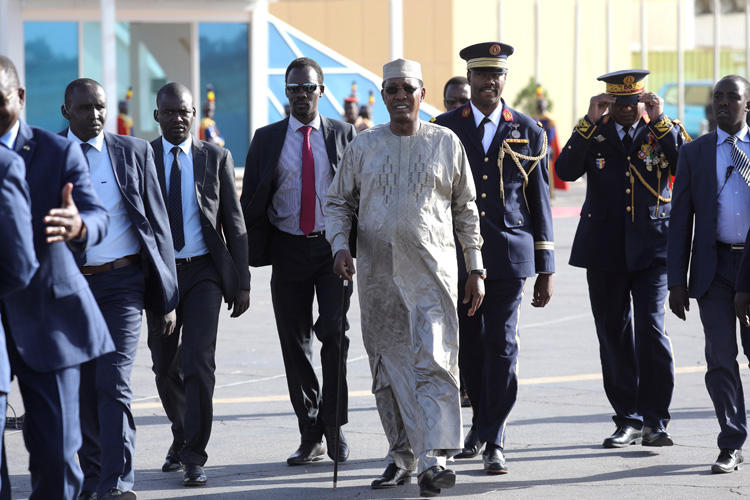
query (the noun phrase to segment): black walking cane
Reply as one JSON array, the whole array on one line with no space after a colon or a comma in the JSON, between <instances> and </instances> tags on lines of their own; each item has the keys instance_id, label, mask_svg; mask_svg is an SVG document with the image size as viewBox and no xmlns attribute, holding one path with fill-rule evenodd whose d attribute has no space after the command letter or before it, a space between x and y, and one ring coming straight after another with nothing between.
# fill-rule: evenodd
<instances>
[{"instance_id":1,"label":"black walking cane","mask_svg":"<svg viewBox=\"0 0 750 500\"><path fill-rule=\"evenodd\" d=\"M334 439L334 455L333 490L336 490L337 483L338 467L339 450L340 430L339 426L340 418L341 392L342 382L344 367L344 341L346 321L345 316L345 308L347 297L349 281L345 279L343 281L341 307L341 328L339 334L339 347L337 377L336 404L335 427L336 435Z\"/></svg>"}]
</instances>

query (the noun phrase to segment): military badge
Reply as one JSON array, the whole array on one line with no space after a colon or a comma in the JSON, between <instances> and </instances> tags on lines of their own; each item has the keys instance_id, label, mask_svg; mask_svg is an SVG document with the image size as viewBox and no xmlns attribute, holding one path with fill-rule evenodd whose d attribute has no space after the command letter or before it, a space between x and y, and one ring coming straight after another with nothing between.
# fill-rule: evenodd
<instances>
[{"instance_id":1,"label":"military badge","mask_svg":"<svg viewBox=\"0 0 750 500\"><path fill-rule=\"evenodd\" d=\"M596 160L596 164L597 168L601 170L602 169L605 167L605 159L603 158L597 158Z\"/></svg>"},{"instance_id":2,"label":"military badge","mask_svg":"<svg viewBox=\"0 0 750 500\"><path fill-rule=\"evenodd\" d=\"M502 114L504 120L507 121L511 121L513 120L513 116L509 109L505 109Z\"/></svg>"},{"instance_id":3,"label":"military badge","mask_svg":"<svg viewBox=\"0 0 750 500\"><path fill-rule=\"evenodd\" d=\"M505 142L509 143L513 143L528 144L529 142L529 140L525 138L510 138L505 140Z\"/></svg>"},{"instance_id":4,"label":"military badge","mask_svg":"<svg viewBox=\"0 0 750 500\"><path fill-rule=\"evenodd\" d=\"M604 115L604 117L602 119L602 124L606 124L608 123L610 119L610 115Z\"/></svg>"},{"instance_id":5,"label":"military badge","mask_svg":"<svg viewBox=\"0 0 750 500\"><path fill-rule=\"evenodd\" d=\"M432 116L434 117L431 117L429 121L432 123L434 123L436 121L436 117Z\"/></svg>"},{"instance_id":6,"label":"military badge","mask_svg":"<svg viewBox=\"0 0 750 500\"><path fill-rule=\"evenodd\" d=\"M502 49L500 45L498 44L494 44L489 47L489 54L494 57L498 56L501 53Z\"/></svg>"},{"instance_id":7,"label":"military badge","mask_svg":"<svg viewBox=\"0 0 750 500\"><path fill-rule=\"evenodd\" d=\"M471 113L471 107L469 106L465 106L461 114L462 117L465 118L469 117Z\"/></svg>"},{"instance_id":8,"label":"military badge","mask_svg":"<svg viewBox=\"0 0 750 500\"><path fill-rule=\"evenodd\" d=\"M644 152L642 148L637 154L639 159L644 160L646 157L647 156L645 152Z\"/></svg>"},{"instance_id":9,"label":"military badge","mask_svg":"<svg viewBox=\"0 0 750 500\"><path fill-rule=\"evenodd\" d=\"M514 129L511 133L511 137L515 139L519 139L521 135L519 131L516 129Z\"/></svg>"},{"instance_id":10,"label":"military badge","mask_svg":"<svg viewBox=\"0 0 750 500\"><path fill-rule=\"evenodd\" d=\"M601 143L601 142L605 141L605 137L603 135L599 134L593 137L597 142Z\"/></svg>"},{"instance_id":11,"label":"military badge","mask_svg":"<svg viewBox=\"0 0 750 500\"><path fill-rule=\"evenodd\" d=\"M652 126L657 133L657 138L661 139L663 137L672 129L673 125L671 121L665 114L662 119L657 122L652 124Z\"/></svg>"}]
</instances>

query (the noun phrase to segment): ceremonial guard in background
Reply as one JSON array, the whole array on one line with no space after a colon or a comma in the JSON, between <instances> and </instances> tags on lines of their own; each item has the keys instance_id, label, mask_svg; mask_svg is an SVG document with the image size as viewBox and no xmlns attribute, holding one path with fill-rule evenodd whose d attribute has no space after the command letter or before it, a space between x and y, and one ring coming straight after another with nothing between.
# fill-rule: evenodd
<instances>
[{"instance_id":1,"label":"ceremonial guard in background","mask_svg":"<svg viewBox=\"0 0 750 500\"><path fill-rule=\"evenodd\" d=\"M672 346L664 328L665 302L667 291L666 260L666 239L671 207L670 176L676 168L678 149L688 138L681 125L663 115L663 100L654 93L646 92L643 80L650 72L643 70L627 70L603 75L597 79L606 82L606 93L592 97L587 115L579 122L556 162L556 172L562 180L573 181L587 173L587 191L569 262L573 266L586 268L592 312L599 342L605 392L616 414L612 417L617 428L603 443L605 448L623 447L640 442L645 446L671 446L673 442L667 431L670 416L668 410L674 386ZM644 106L649 119L642 118Z\"/></svg>"},{"instance_id":2,"label":"ceremonial guard in background","mask_svg":"<svg viewBox=\"0 0 750 500\"><path fill-rule=\"evenodd\" d=\"M206 101L203 107L203 117L200 122L199 133L199 139L206 142L214 144L221 147L225 147L225 140L221 135L214 119L215 111L215 93L212 85L208 84L206 91Z\"/></svg>"},{"instance_id":3,"label":"ceremonial guard in background","mask_svg":"<svg viewBox=\"0 0 750 500\"><path fill-rule=\"evenodd\" d=\"M133 135L133 120L129 113L129 103L133 93L133 89L131 85L128 89L126 93L125 99L118 102L117 131L117 135Z\"/></svg>"},{"instance_id":4,"label":"ceremonial guard in background","mask_svg":"<svg viewBox=\"0 0 750 500\"><path fill-rule=\"evenodd\" d=\"M503 452L506 420L517 398L518 318L525 280L538 274L534 287L532 306L545 307L552 293L551 275L554 270L554 244L547 172L547 140L541 124L507 106L501 97L507 74L507 57L513 53L513 46L488 41L464 48L459 55L467 61L468 81L471 88L471 101L457 109L437 117L436 123L452 129L461 140L468 156L476 188L481 230L484 241L482 253L486 271L486 295L482 306L473 317L468 317L469 305L459 303L460 343L459 365L474 412L471 429L467 435L462 453L456 458L475 457L486 441L487 447L483 455L484 467L488 474L503 474L507 472ZM462 257L459 252L459 290L463 290L467 277Z\"/></svg>"}]
</instances>

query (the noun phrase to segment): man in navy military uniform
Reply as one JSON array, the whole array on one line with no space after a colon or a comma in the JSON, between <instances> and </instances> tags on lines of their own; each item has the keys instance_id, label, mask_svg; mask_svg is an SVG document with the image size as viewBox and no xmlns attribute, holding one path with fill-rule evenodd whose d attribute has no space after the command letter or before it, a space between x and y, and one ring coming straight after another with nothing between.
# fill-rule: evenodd
<instances>
[{"instance_id":1,"label":"man in navy military uniform","mask_svg":"<svg viewBox=\"0 0 750 500\"><path fill-rule=\"evenodd\" d=\"M525 278L537 275L532 302L534 307L544 307L551 297L554 266L554 247L547 172L546 136L541 125L529 117L507 107L501 96L507 73L507 57L513 53L513 47L495 41L467 46L459 54L467 63L467 76L471 90L471 102L436 118L434 122L452 129L462 141L469 159L476 187L481 233L484 240L482 251L486 277L484 303L473 317L468 316L469 304L458 304L460 336L459 365L473 409L472 427L465 440L464 449L456 458L474 457L487 442L483 456L484 468L488 474L503 474L507 472L503 451L506 420L515 402L517 394L518 316ZM458 290L463 290L468 275L462 271ZM466 269L459 254L459 270Z\"/></svg>"},{"instance_id":2,"label":"man in navy military uniform","mask_svg":"<svg viewBox=\"0 0 750 500\"><path fill-rule=\"evenodd\" d=\"M681 126L663 114L663 99L650 92L645 92L644 78L650 72L643 70L627 70L604 75L598 78L606 83L606 93L592 97L587 115L579 122L554 166L561 180L573 181L587 173L587 191L569 262L573 266L586 268L591 306L599 343L605 392L615 412L616 431L602 442L605 448L623 447L640 442L645 446L670 446L674 443L667 431L670 416L668 410L674 386L673 359L670 341L664 329L665 303L667 292L666 261L666 239L671 207L670 176L676 166L678 149L686 137ZM642 118L644 107L649 117L648 121Z\"/></svg>"}]
</instances>

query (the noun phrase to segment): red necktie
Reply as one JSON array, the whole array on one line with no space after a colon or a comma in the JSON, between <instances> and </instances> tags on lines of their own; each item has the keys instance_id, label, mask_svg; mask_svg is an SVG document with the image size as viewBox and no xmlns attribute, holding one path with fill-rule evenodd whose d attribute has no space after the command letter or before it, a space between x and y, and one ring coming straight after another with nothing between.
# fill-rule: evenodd
<instances>
[{"instance_id":1,"label":"red necktie","mask_svg":"<svg viewBox=\"0 0 750 500\"><path fill-rule=\"evenodd\" d=\"M310 135L313 130L311 126L304 126L299 129L303 133L302 152L302 179L301 198L300 221L300 228L305 235L309 235L315 229L315 203L316 199L315 182L315 170L314 159L310 143Z\"/></svg>"}]
</instances>

